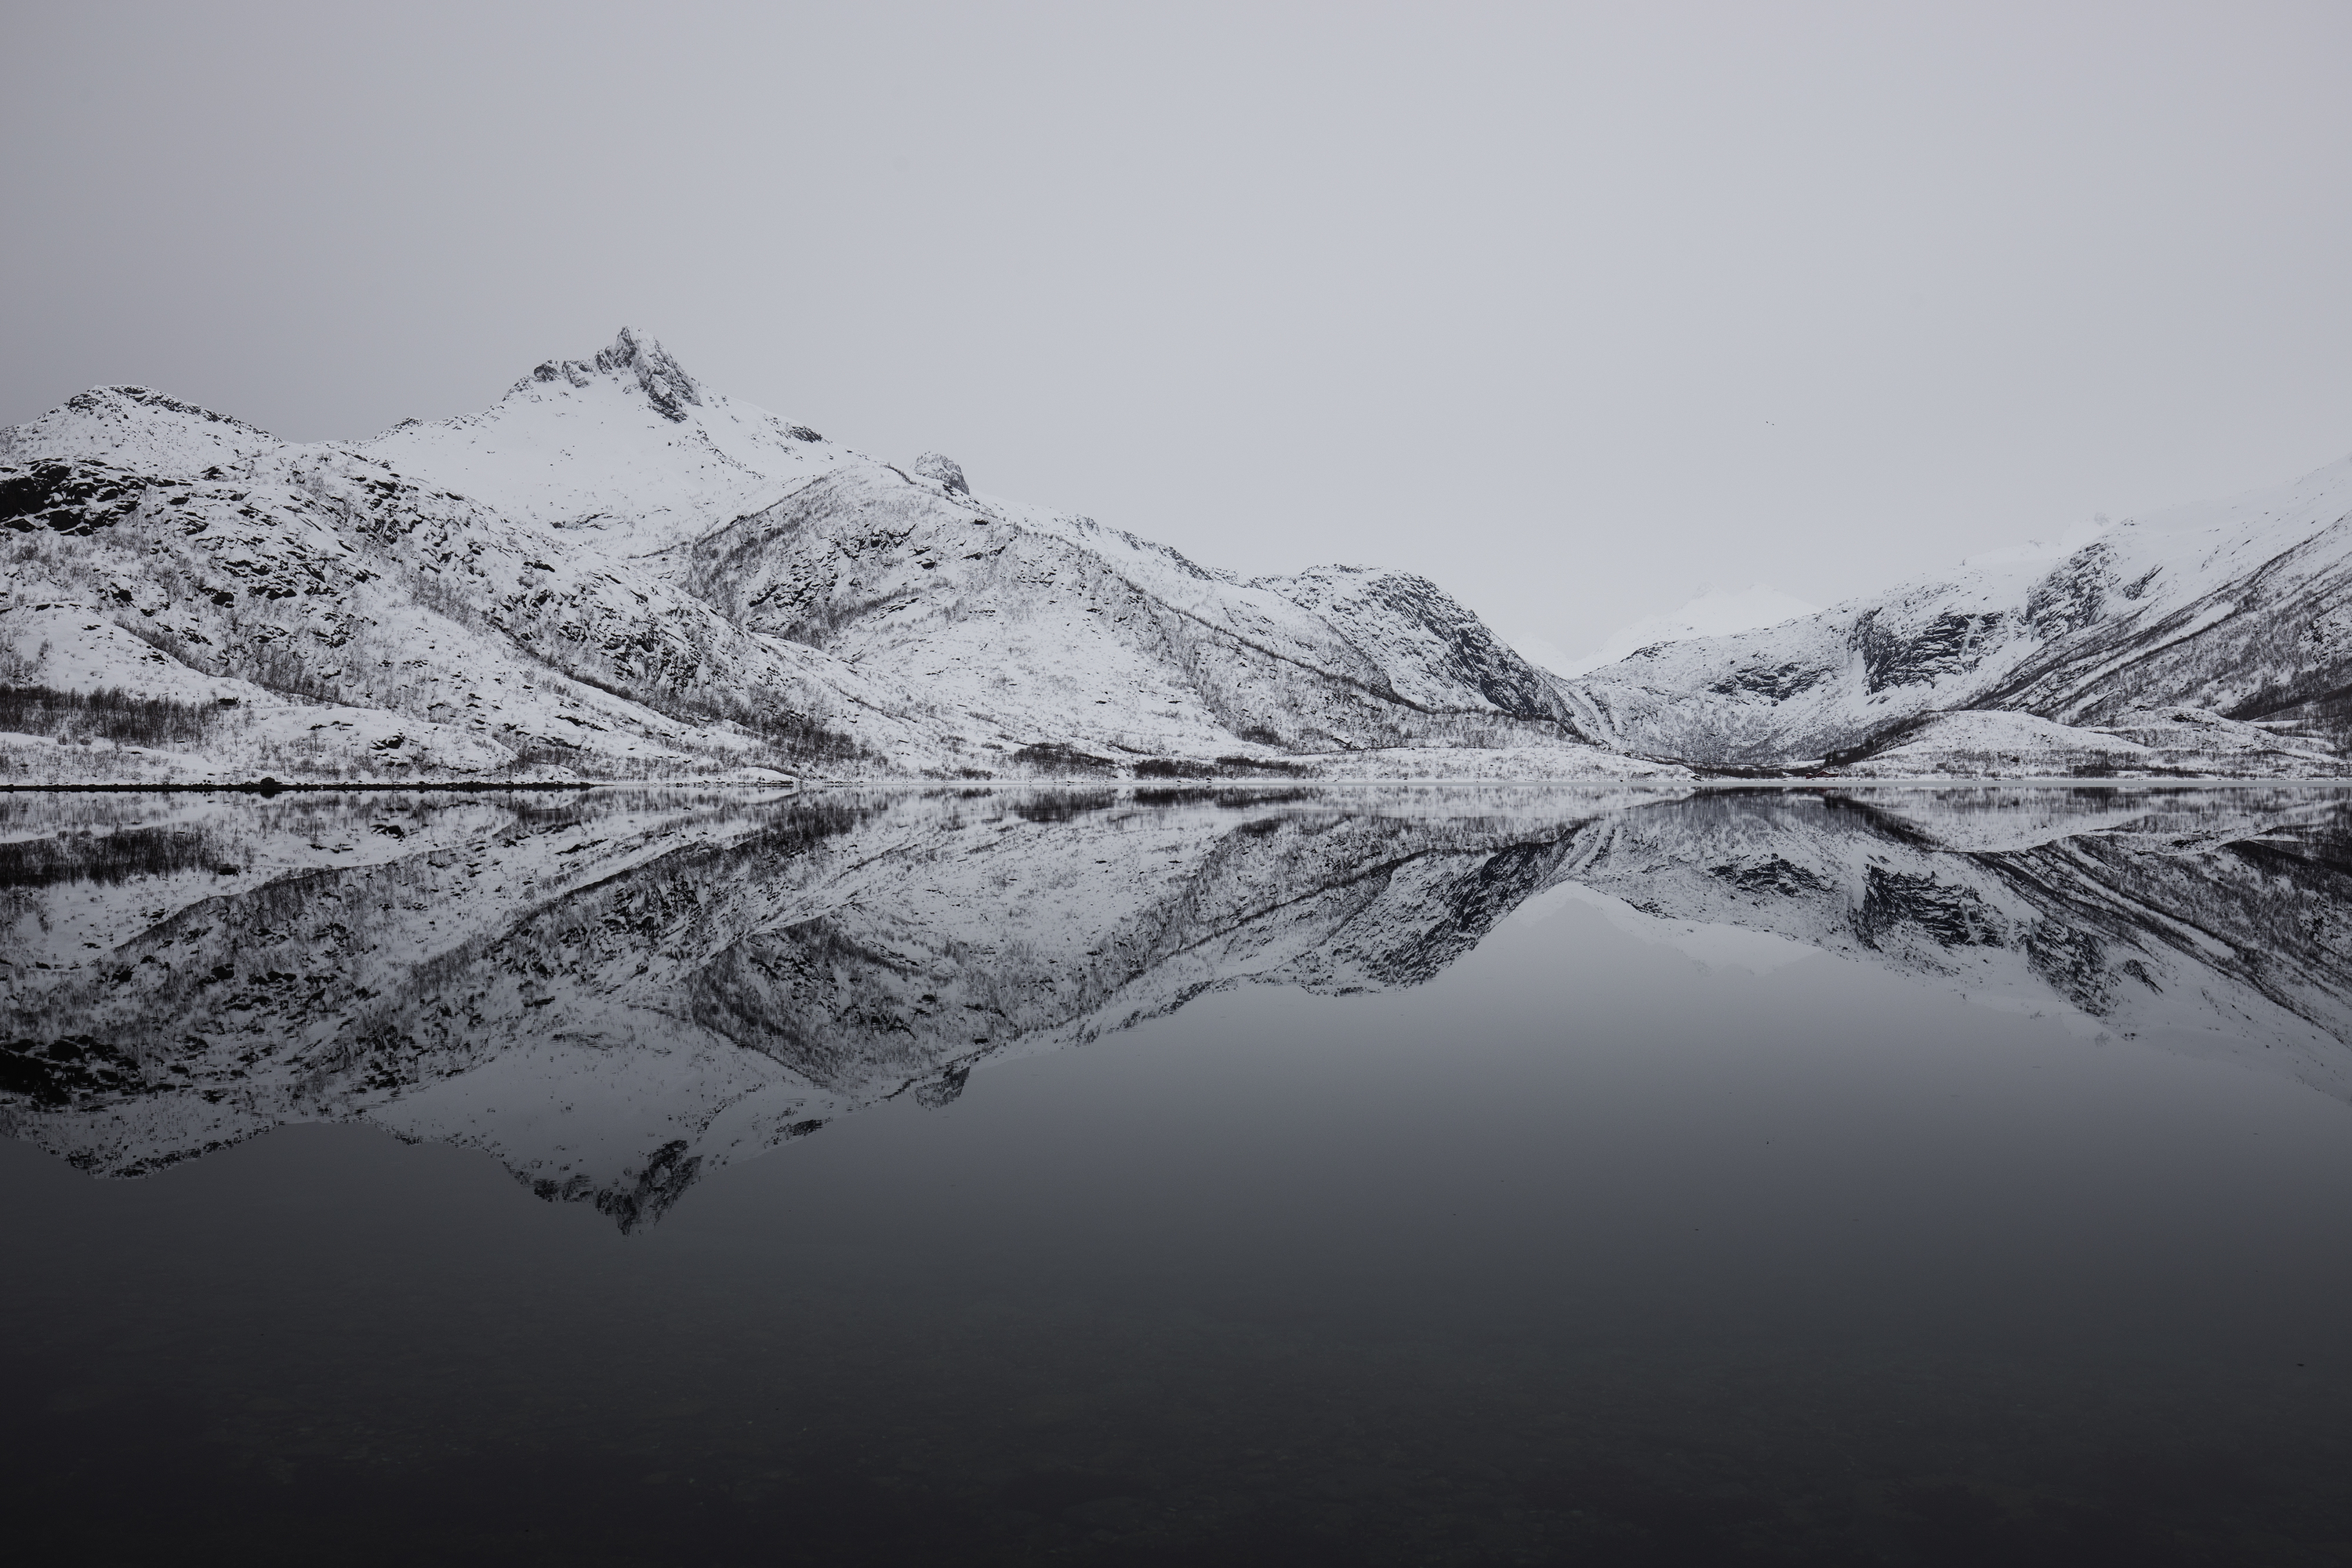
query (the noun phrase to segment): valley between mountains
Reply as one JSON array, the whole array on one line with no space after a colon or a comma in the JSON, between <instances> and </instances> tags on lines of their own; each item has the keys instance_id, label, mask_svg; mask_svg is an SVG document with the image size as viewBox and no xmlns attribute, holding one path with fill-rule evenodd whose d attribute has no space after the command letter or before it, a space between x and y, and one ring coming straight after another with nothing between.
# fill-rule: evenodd
<instances>
[{"instance_id":1,"label":"valley between mountains","mask_svg":"<svg viewBox=\"0 0 2352 1568\"><path fill-rule=\"evenodd\" d=\"M1249 777L1675 780L1699 774L1906 776L2337 775L2352 712L2352 458L2269 493L2120 525L2069 555L1995 558L1759 631L1657 645L1572 679L1534 666L1427 579L1352 564L1246 580L1094 521L975 492L949 458L886 463L704 386L658 344L629 331L592 358L543 363L485 413L400 426L365 442L293 443L143 387L98 387L0 437L0 781L7 784Z\"/></svg>"}]
</instances>

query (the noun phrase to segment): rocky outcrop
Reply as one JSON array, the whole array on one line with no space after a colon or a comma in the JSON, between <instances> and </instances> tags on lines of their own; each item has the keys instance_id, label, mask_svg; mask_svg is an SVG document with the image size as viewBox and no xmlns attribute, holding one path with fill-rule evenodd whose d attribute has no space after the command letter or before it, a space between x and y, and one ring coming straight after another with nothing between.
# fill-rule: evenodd
<instances>
[{"instance_id":1,"label":"rocky outcrop","mask_svg":"<svg viewBox=\"0 0 2352 1568\"><path fill-rule=\"evenodd\" d=\"M598 352L592 361L548 361L536 367L530 376L517 383L509 393L526 391L534 384L566 383L575 388L586 389L596 375L621 373L629 377L656 411L673 423L686 423L688 405L699 407L703 401L698 385L660 344L623 327L613 345Z\"/></svg>"},{"instance_id":2,"label":"rocky outcrop","mask_svg":"<svg viewBox=\"0 0 2352 1568\"><path fill-rule=\"evenodd\" d=\"M910 471L920 477L934 480L949 492L966 496L971 492L961 467L954 460L936 452L927 451L916 458Z\"/></svg>"}]
</instances>

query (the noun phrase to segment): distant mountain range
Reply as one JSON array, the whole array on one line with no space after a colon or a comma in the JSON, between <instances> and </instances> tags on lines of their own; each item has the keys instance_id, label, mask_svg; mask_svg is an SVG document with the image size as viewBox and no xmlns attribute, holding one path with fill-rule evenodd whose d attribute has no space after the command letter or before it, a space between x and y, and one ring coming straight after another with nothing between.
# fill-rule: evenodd
<instances>
[{"instance_id":1,"label":"distant mountain range","mask_svg":"<svg viewBox=\"0 0 2352 1568\"><path fill-rule=\"evenodd\" d=\"M370 441L298 444L141 387L100 387L0 435L0 776L19 782L569 778L1394 776L1666 778L1701 771L2333 773L2352 696L2352 462L2270 496L2120 527L2062 560L1993 562L1757 631L1665 643L1571 679L1533 666L1427 579L1357 565L1245 580L1090 520L975 493L950 458L887 464L704 387L656 343L627 331L593 358L541 363L485 414L401 426Z\"/></svg>"},{"instance_id":2,"label":"distant mountain range","mask_svg":"<svg viewBox=\"0 0 2352 1568\"><path fill-rule=\"evenodd\" d=\"M2069 552L2006 552L1765 629L1654 646L1564 684L1580 733L1632 754L1671 758L1704 768L1864 773L2338 773L2352 704L2352 458L2278 489L2120 523Z\"/></svg>"}]
</instances>

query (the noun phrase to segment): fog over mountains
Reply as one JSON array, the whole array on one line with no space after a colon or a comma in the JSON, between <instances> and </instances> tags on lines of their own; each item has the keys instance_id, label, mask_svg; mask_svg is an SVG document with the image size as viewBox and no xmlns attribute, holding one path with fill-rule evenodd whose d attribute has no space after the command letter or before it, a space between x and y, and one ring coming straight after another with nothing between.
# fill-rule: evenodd
<instances>
[{"instance_id":1,"label":"fog over mountains","mask_svg":"<svg viewBox=\"0 0 2352 1568\"><path fill-rule=\"evenodd\" d=\"M2243 500L2121 524L2064 556L1992 559L1757 631L1664 643L1570 679L1531 664L1426 578L1354 564L1245 580L1094 521L976 492L950 458L885 463L704 386L655 342L627 331L593 358L543 363L484 414L401 426L369 441L297 444L142 387L100 387L1 436L0 768L18 782L98 780L1248 776L1673 778L1701 771L2011 775L2335 773L2352 699L2352 459Z\"/></svg>"}]
</instances>

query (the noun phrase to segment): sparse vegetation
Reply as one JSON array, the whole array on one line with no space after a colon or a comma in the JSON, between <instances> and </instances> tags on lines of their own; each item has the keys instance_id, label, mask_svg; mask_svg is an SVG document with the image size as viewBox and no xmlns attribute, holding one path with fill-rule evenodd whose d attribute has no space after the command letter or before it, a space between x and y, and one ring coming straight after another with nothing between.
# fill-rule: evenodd
<instances>
[{"instance_id":1,"label":"sparse vegetation","mask_svg":"<svg viewBox=\"0 0 2352 1568\"><path fill-rule=\"evenodd\" d=\"M1229 776L1311 777L1312 770L1305 765L1276 760L1256 759L1237 755L1222 755L1215 760L1217 772Z\"/></svg>"},{"instance_id":2,"label":"sparse vegetation","mask_svg":"<svg viewBox=\"0 0 2352 1568\"><path fill-rule=\"evenodd\" d=\"M1217 765L1180 759L1153 757L1140 760L1134 764L1134 775L1139 779L1197 779L1215 776L1219 771Z\"/></svg>"},{"instance_id":3,"label":"sparse vegetation","mask_svg":"<svg viewBox=\"0 0 2352 1568\"><path fill-rule=\"evenodd\" d=\"M1014 815L1025 820L1037 823L1059 823L1070 821L1084 814L1108 809L1117 804L1118 796L1110 792L1097 790L1045 795L1034 799L1015 801L1011 807Z\"/></svg>"},{"instance_id":4,"label":"sparse vegetation","mask_svg":"<svg viewBox=\"0 0 2352 1568\"><path fill-rule=\"evenodd\" d=\"M0 889L30 889L62 883L117 884L136 877L173 874L193 869L221 870L226 853L201 830L168 827L138 827L95 834L86 832L0 843Z\"/></svg>"},{"instance_id":5,"label":"sparse vegetation","mask_svg":"<svg viewBox=\"0 0 2352 1568\"><path fill-rule=\"evenodd\" d=\"M192 744L201 742L234 704L203 704L131 696L114 687L89 692L69 692L41 686L0 686L0 731L53 737L65 743L100 740L139 745Z\"/></svg>"},{"instance_id":6,"label":"sparse vegetation","mask_svg":"<svg viewBox=\"0 0 2352 1568\"><path fill-rule=\"evenodd\" d=\"M1035 772L1058 774L1076 773L1110 774L1115 771L1115 764L1108 760L1077 751L1070 746L1055 742L1039 742L1022 747L1013 753L1011 760L1014 765Z\"/></svg>"},{"instance_id":7,"label":"sparse vegetation","mask_svg":"<svg viewBox=\"0 0 2352 1568\"><path fill-rule=\"evenodd\" d=\"M779 709L770 709L748 718L735 721L759 737L771 752L792 763L821 762L851 763L868 756L866 750L853 736L829 728L809 716Z\"/></svg>"}]
</instances>

